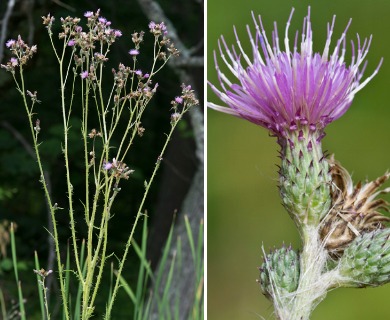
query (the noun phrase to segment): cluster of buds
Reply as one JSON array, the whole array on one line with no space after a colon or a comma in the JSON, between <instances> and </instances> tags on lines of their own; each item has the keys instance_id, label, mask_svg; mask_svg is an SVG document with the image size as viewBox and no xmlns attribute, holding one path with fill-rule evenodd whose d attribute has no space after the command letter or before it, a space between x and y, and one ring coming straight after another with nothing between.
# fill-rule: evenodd
<instances>
[{"instance_id":1,"label":"cluster of buds","mask_svg":"<svg viewBox=\"0 0 390 320\"><path fill-rule=\"evenodd\" d=\"M157 91L157 88L159 87L159 83L155 83L153 87L152 85L152 81L149 79L144 83L140 81L139 81L137 86L137 90L134 92L130 93L129 97L140 97L143 99L145 99L144 103L149 101Z\"/></svg>"},{"instance_id":2,"label":"cluster of buds","mask_svg":"<svg viewBox=\"0 0 390 320\"><path fill-rule=\"evenodd\" d=\"M92 129L88 135L88 137L92 139L96 137L102 137L102 133L97 131L95 128L93 129Z\"/></svg>"},{"instance_id":3,"label":"cluster of buds","mask_svg":"<svg viewBox=\"0 0 390 320\"><path fill-rule=\"evenodd\" d=\"M130 174L134 173L134 170L128 168L126 164L121 161L117 161L114 157L112 161L112 162L107 161L103 163L103 170L109 171L111 175L117 179L121 179L121 178L125 179L129 179Z\"/></svg>"},{"instance_id":4,"label":"cluster of buds","mask_svg":"<svg viewBox=\"0 0 390 320\"><path fill-rule=\"evenodd\" d=\"M32 103L40 103L41 101L37 99L37 91L34 91L34 93L30 92L32 91L27 90L27 92L26 90L27 94L31 99Z\"/></svg>"},{"instance_id":5,"label":"cluster of buds","mask_svg":"<svg viewBox=\"0 0 390 320\"><path fill-rule=\"evenodd\" d=\"M121 62L118 67L118 70L112 69L112 72L114 76L115 86L116 84L116 90L117 94L120 94L121 91L124 87L128 78L131 73L131 69L123 64Z\"/></svg>"},{"instance_id":6,"label":"cluster of buds","mask_svg":"<svg viewBox=\"0 0 390 320\"><path fill-rule=\"evenodd\" d=\"M135 59L135 58L139 53L140 46L143 41L144 33L143 31L139 32L134 32L132 35L132 41L135 45L135 48L131 49L128 53Z\"/></svg>"},{"instance_id":7,"label":"cluster of buds","mask_svg":"<svg viewBox=\"0 0 390 320\"><path fill-rule=\"evenodd\" d=\"M176 56L180 55L178 50L167 36L168 32L166 26L164 22L158 23L151 21L149 24L149 31L155 36L156 40L159 39L159 45L160 49L164 47L166 47L169 54L169 56ZM167 59L167 55L164 51L160 51L158 55L158 58L165 61Z\"/></svg>"},{"instance_id":8,"label":"cluster of buds","mask_svg":"<svg viewBox=\"0 0 390 320\"><path fill-rule=\"evenodd\" d=\"M71 17L61 18L63 31L60 35L60 38L66 38L68 42L68 46L78 46L85 52L94 48L96 42L102 43L110 45L115 42L116 39L122 36L122 32L119 30L111 28L111 21L109 21L105 18L100 16L100 9L95 12L88 11L84 13L84 17L87 18L87 25L88 29L86 33L81 26L79 26L80 19ZM48 21L48 17L44 18L44 23Z\"/></svg>"},{"instance_id":9,"label":"cluster of buds","mask_svg":"<svg viewBox=\"0 0 390 320\"><path fill-rule=\"evenodd\" d=\"M171 101L172 108L176 111L178 110L179 105L183 105L183 108L188 108L199 104L199 102L195 95L194 90L193 91L191 85L185 86L187 85L183 84L181 85L182 91L181 96L179 96L175 97L175 99Z\"/></svg>"},{"instance_id":10,"label":"cluster of buds","mask_svg":"<svg viewBox=\"0 0 390 320\"><path fill-rule=\"evenodd\" d=\"M74 54L74 57L73 57L75 65L77 66L75 67L79 67L82 66L85 61L85 56L80 57L76 54Z\"/></svg>"},{"instance_id":11,"label":"cluster of buds","mask_svg":"<svg viewBox=\"0 0 390 320\"><path fill-rule=\"evenodd\" d=\"M30 46L25 43L22 39L20 35L19 35L17 40L11 39L6 42L6 46L11 52L13 56L5 65L1 63L1 68L3 68L9 72L14 73L16 66L20 65L21 66L25 65L29 59L31 59L33 55L37 52L37 45Z\"/></svg>"},{"instance_id":12,"label":"cluster of buds","mask_svg":"<svg viewBox=\"0 0 390 320\"><path fill-rule=\"evenodd\" d=\"M132 41L135 45L136 49L138 49L140 48L140 44L143 42L144 34L145 34L144 31L140 31L142 32L134 32L132 35Z\"/></svg>"},{"instance_id":13,"label":"cluster of buds","mask_svg":"<svg viewBox=\"0 0 390 320\"><path fill-rule=\"evenodd\" d=\"M160 35L166 36L168 32L166 26L164 22L159 23L159 24L152 21L148 24L149 30L153 35L157 37L162 36Z\"/></svg>"},{"instance_id":14,"label":"cluster of buds","mask_svg":"<svg viewBox=\"0 0 390 320\"><path fill-rule=\"evenodd\" d=\"M183 114L188 111L188 109L194 106L199 104L199 102L195 95L194 90L193 91L191 85L187 85L183 84L181 85L182 91L181 96L176 96L174 100L171 101L172 108L174 112L171 115L171 125L175 124L181 119Z\"/></svg>"},{"instance_id":15,"label":"cluster of buds","mask_svg":"<svg viewBox=\"0 0 390 320\"><path fill-rule=\"evenodd\" d=\"M191 86L192 85L187 85L183 84L181 85L182 91L181 98L183 99L183 103L186 108L188 108L199 104L199 100L196 98L195 93Z\"/></svg>"},{"instance_id":16,"label":"cluster of buds","mask_svg":"<svg viewBox=\"0 0 390 320\"><path fill-rule=\"evenodd\" d=\"M108 58L106 57L107 56L100 53L96 53L94 54L95 60L97 65L101 63L102 64L107 61L108 61Z\"/></svg>"},{"instance_id":17,"label":"cluster of buds","mask_svg":"<svg viewBox=\"0 0 390 320\"><path fill-rule=\"evenodd\" d=\"M114 42L117 38L122 36L122 32L119 30L111 28L111 21L109 21L105 18L100 16L100 9L94 13L90 11L86 12L84 15L88 20L87 26L88 26L94 39L101 41L110 45Z\"/></svg>"},{"instance_id":18,"label":"cluster of buds","mask_svg":"<svg viewBox=\"0 0 390 320\"><path fill-rule=\"evenodd\" d=\"M69 36L75 27L76 25L76 28L81 19L77 17L73 18L73 17L68 16L65 18L60 18L62 29L63 27L63 32L59 33L59 39L63 39ZM43 22L44 24L47 19L48 18L43 18Z\"/></svg>"},{"instance_id":19,"label":"cluster of buds","mask_svg":"<svg viewBox=\"0 0 390 320\"><path fill-rule=\"evenodd\" d=\"M95 49L97 45L106 45L109 47L118 38L122 36L122 32L119 30L111 28L111 22L105 18L100 16L100 9L95 12L85 12L84 17L87 18L87 29L85 32L82 26L79 25L81 19L71 17L61 18L62 31L59 35L59 38L64 40L68 46L73 48L73 50L79 49L78 54L74 54L74 60L77 67L81 67L89 54ZM101 64L109 60L106 55L108 52L108 48L105 54L101 52L104 49L101 47L92 57L91 55L90 65L85 69L80 72L81 79L96 80L95 69ZM54 18L49 15L42 18L45 25L46 25L50 35Z\"/></svg>"},{"instance_id":20,"label":"cluster of buds","mask_svg":"<svg viewBox=\"0 0 390 320\"><path fill-rule=\"evenodd\" d=\"M124 100L128 100L133 99L139 102L140 101L148 102L153 96L156 92L158 87L158 82L152 88L152 81L149 77L149 73L143 73L140 69L135 70L131 70L131 68L126 66L122 64L119 64L118 70L112 69L113 74L116 88L115 87L114 103L117 104ZM135 75L138 81L137 86L135 90L133 90L125 96L121 96L122 92L124 89L128 79L129 75Z\"/></svg>"},{"instance_id":21,"label":"cluster of buds","mask_svg":"<svg viewBox=\"0 0 390 320\"><path fill-rule=\"evenodd\" d=\"M137 133L139 137L142 137L145 131L145 128L141 126L141 122L140 122L138 123L137 124Z\"/></svg>"},{"instance_id":22,"label":"cluster of buds","mask_svg":"<svg viewBox=\"0 0 390 320\"><path fill-rule=\"evenodd\" d=\"M43 21L43 25L46 25L46 27L50 36L52 35L52 26L55 20L55 18L54 17L50 15L50 13L46 16L42 16Z\"/></svg>"},{"instance_id":23,"label":"cluster of buds","mask_svg":"<svg viewBox=\"0 0 390 320\"><path fill-rule=\"evenodd\" d=\"M53 271L54 270L48 270L46 271L45 269L41 268L40 270L36 270L34 269L33 271L42 278L45 278L50 275Z\"/></svg>"}]
</instances>

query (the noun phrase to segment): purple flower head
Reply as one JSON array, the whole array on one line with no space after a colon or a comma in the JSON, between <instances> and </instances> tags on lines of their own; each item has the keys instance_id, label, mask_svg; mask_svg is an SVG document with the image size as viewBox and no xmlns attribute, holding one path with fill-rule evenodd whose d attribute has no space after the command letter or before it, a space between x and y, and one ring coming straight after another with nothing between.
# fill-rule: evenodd
<instances>
[{"instance_id":1,"label":"purple flower head","mask_svg":"<svg viewBox=\"0 0 390 320\"><path fill-rule=\"evenodd\" d=\"M357 35L357 51L352 41L352 57L349 66L344 60L346 48L346 33L350 24L351 20L333 48L330 47L335 21L335 16L332 23L328 25L325 47L322 53L313 52L313 36L311 27L309 6L308 13L303 22L303 30L300 43L296 32L293 48L289 47L288 31L294 9L292 10L286 26L284 43L285 51L281 50L276 22L271 43L267 38L260 15L257 20L252 12L253 19L256 29L255 37L247 26L249 38L252 46L253 55L252 59L244 52L236 31L237 47L229 48L222 36L219 45L221 58L235 78L232 82L219 68L217 61L216 53L214 53L217 73L222 90L219 89L209 82L210 87L227 107L208 102L210 108L242 118L269 129L272 133L280 137L285 137L290 130L297 130L301 126L306 126L312 130L323 130L326 125L342 116L349 108L356 93L360 90L376 75L381 64L382 60L371 76L361 82L365 66L364 60L370 47L371 37L361 42Z\"/></svg>"},{"instance_id":2,"label":"purple flower head","mask_svg":"<svg viewBox=\"0 0 390 320\"><path fill-rule=\"evenodd\" d=\"M148 25L150 32L154 34L156 36L158 36L162 34L166 35L167 34L167 30L166 26L164 22L157 24L155 22L151 21Z\"/></svg>"},{"instance_id":3,"label":"purple flower head","mask_svg":"<svg viewBox=\"0 0 390 320\"><path fill-rule=\"evenodd\" d=\"M133 56L135 56L139 54L139 51L136 49L131 49L128 53Z\"/></svg>"},{"instance_id":4,"label":"purple flower head","mask_svg":"<svg viewBox=\"0 0 390 320\"><path fill-rule=\"evenodd\" d=\"M16 42L14 39L11 39L6 42L6 47L9 48L13 46Z\"/></svg>"},{"instance_id":5,"label":"purple flower head","mask_svg":"<svg viewBox=\"0 0 390 320\"><path fill-rule=\"evenodd\" d=\"M179 104L181 104L183 102L183 98L178 96L176 97L175 98L175 102Z\"/></svg>"},{"instance_id":6,"label":"purple flower head","mask_svg":"<svg viewBox=\"0 0 390 320\"><path fill-rule=\"evenodd\" d=\"M160 25L161 30L163 31L167 31L167 29L164 22L161 22Z\"/></svg>"},{"instance_id":7,"label":"purple flower head","mask_svg":"<svg viewBox=\"0 0 390 320\"><path fill-rule=\"evenodd\" d=\"M84 17L89 18L93 16L94 15L92 11L88 11L84 13Z\"/></svg>"},{"instance_id":8,"label":"purple flower head","mask_svg":"<svg viewBox=\"0 0 390 320\"><path fill-rule=\"evenodd\" d=\"M105 24L107 23L107 19L103 17L99 17L98 20L100 23Z\"/></svg>"},{"instance_id":9,"label":"purple flower head","mask_svg":"<svg viewBox=\"0 0 390 320\"><path fill-rule=\"evenodd\" d=\"M73 39L69 40L68 45L69 46L74 46L76 42L74 41L76 40Z\"/></svg>"},{"instance_id":10,"label":"purple flower head","mask_svg":"<svg viewBox=\"0 0 390 320\"><path fill-rule=\"evenodd\" d=\"M114 36L117 37L121 37L122 36L122 32L119 30L114 30Z\"/></svg>"},{"instance_id":11,"label":"purple flower head","mask_svg":"<svg viewBox=\"0 0 390 320\"><path fill-rule=\"evenodd\" d=\"M104 162L103 165L103 169L106 170L110 170L112 168L113 164L109 162Z\"/></svg>"},{"instance_id":12,"label":"purple flower head","mask_svg":"<svg viewBox=\"0 0 390 320\"><path fill-rule=\"evenodd\" d=\"M135 73L137 76L142 76L142 71L140 70L136 70Z\"/></svg>"},{"instance_id":13,"label":"purple flower head","mask_svg":"<svg viewBox=\"0 0 390 320\"><path fill-rule=\"evenodd\" d=\"M11 57L10 60L11 67L12 66L14 67L18 65L18 59L14 57Z\"/></svg>"},{"instance_id":14,"label":"purple flower head","mask_svg":"<svg viewBox=\"0 0 390 320\"><path fill-rule=\"evenodd\" d=\"M81 78L83 79L87 78L89 74L88 71L83 71L81 74Z\"/></svg>"},{"instance_id":15,"label":"purple flower head","mask_svg":"<svg viewBox=\"0 0 390 320\"><path fill-rule=\"evenodd\" d=\"M176 122L180 120L181 116L181 114L176 112L172 114L171 115L171 121Z\"/></svg>"},{"instance_id":16,"label":"purple flower head","mask_svg":"<svg viewBox=\"0 0 390 320\"><path fill-rule=\"evenodd\" d=\"M147 73L142 77L145 79L149 78L150 75Z\"/></svg>"}]
</instances>

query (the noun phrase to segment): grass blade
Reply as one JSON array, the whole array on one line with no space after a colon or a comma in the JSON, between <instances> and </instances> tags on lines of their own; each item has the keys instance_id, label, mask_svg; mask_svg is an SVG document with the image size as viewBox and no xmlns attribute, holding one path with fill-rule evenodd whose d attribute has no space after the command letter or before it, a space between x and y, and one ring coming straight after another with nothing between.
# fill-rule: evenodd
<instances>
[{"instance_id":1,"label":"grass blade","mask_svg":"<svg viewBox=\"0 0 390 320\"><path fill-rule=\"evenodd\" d=\"M15 276L16 281L18 290L18 297L19 303L20 319L22 320L26 320L26 317L24 305L24 301L23 297L21 284L19 280L18 273L17 263L16 248L14 232L14 225L15 224L11 223L11 246L12 258Z\"/></svg>"}]
</instances>

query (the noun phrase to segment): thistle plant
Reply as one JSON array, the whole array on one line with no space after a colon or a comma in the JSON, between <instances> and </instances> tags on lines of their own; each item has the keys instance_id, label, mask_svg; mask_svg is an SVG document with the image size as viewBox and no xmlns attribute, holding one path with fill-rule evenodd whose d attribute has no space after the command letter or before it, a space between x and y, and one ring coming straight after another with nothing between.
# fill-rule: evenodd
<instances>
[{"instance_id":1,"label":"thistle plant","mask_svg":"<svg viewBox=\"0 0 390 320\"><path fill-rule=\"evenodd\" d=\"M36 157L40 173L40 179L50 211L53 227L51 231L55 246L57 265L53 273L58 277L62 301L64 319L73 319L73 314L79 319L90 319L94 314L97 296L101 293L102 276L107 260L113 255L108 250L110 220L114 218L113 206L123 183L131 179L134 169L131 164L126 163L126 158L131 152L134 141L144 135L145 129L142 125L143 113L158 90L158 84L155 80L156 74L166 65L168 61L179 53L169 38L164 22L158 23L150 22L148 26L154 46L150 69L146 71L139 69L137 58L142 50L143 41L149 36L142 31L133 33L131 38L132 46L128 53L129 66L121 63L107 75L105 67L114 43L123 35L121 31L113 28L110 22L98 12L86 12L83 18L71 17L60 18L61 30L57 36L54 32L55 18L49 14L42 18L58 64L58 72L60 83L60 111L62 118L63 134L62 149L66 173L67 203L57 203L49 191L40 154L41 134L46 125L39 120L39 113L44 111L40 104L37 91L31 89L24 79L24 67L37 51L37 46L30 46L24 42L21 36L7 41L6 46L10 49L12 57L2 68L11 73L27 114ZM181 93L171 101L171 114L166 117L171 126L161 150L156 151L156 161L150 177L144 183L144 192L124 246L122 256L118 256L115 266L116 277L106 305L105 319L111 319L114 302L118 292L124 266L134 239L134 233L139 221L145 213L145 201L163 159L164 153L176 127L191 107L199 104L191 87L183 84L181 88ZM79 137L83 145L83 152L80 156L84 163L84 199L73 190L72 177L77 173L71 164L69 151L71 147L69 136L72 131ZM61 246L57 227L58 215L67 214L70 230L72 264L65 263L62 254L66 249ZM70 309L75 305L75 299L71 299L68 282L70 273L74 275L81 289L80 315ZM45 312L42 318L50 319L45 278L52 272L37 267L35 271L40 278L39 283L44 296ZM78 235L79 230L75 223L76 217L81 215L84 217L86 233L85 248ZM81 132L71 127L71 118L76 108L82 111ZM82 202L83 212L78 211L76 203ZM109 95L105 94L104 86L110 85ZM80 96L76 95L76 87L79 87Z\"/></svg>"},{"instance_id":2,"label":"thistle plant","mask_svg":"<svg viewBox=\"0 0 390 320\"><path fill-rule=\"evenodd\" d=\"M322 52L313 52L313 36L309 10L303 22L303 34L296 33L292 47L289 38L289 28L294 10L292 10L286 25L283 50L279 42L279 36L276 24L269 41L260 16L252 15L255 33L247 26L253 56L249 57L243 48L235 29L237 45L230 47L222 36L218 44L220 59L214 54L219 87L209 82L211 88L223 104L208 103L209 108L247 120L268 130L280 146L279 190L283 206L295 223L302 241L302 248L296 251L289 247L283 247L265 255L260 271L260 283L262 291L274 304L276 318L292 320L309 319L311 312L325 297L328 290L340 287L356 287L377 286L390 281L389 246L389 230L385 225L390 219L381 213L381 209L388 210L389 204L384 200L375 198L382 193L388 193L390 189L378 190L389 177L389 173L369 183L353 185L350 175L333 157L327 158L322 149L321 142L325 135L326 126L341 117L350 107L355 96L379 71L382 60L370 76L362 78L366 65L365 59L369 51L372 37L362 40L357 35L357 41L352 43L350 64L346 62L347 43L346 36L351 20L333 46L332 41L335 19L328 25L325 46ZM229 77L222 72L217 63L221 59L233 76Z\"/></svg>"}]
</instances>

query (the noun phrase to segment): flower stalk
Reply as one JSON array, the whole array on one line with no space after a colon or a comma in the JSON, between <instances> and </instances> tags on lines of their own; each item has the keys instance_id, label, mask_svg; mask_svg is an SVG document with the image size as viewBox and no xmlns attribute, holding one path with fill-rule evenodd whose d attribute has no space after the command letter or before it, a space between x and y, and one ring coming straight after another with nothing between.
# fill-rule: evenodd
<instances>
[{"instance_id":1,"label":"flower stalk","mask_svg":"<svg viewBox=\"0 0 390 320\"><path fill-rule=\"evenodd\" d=\"M109 229L109 222L113 217L112 210L116 199L121 189L120 184L129 179L134 171L124 162L130 151L135 138L143 136L145 129L141 124L144 112L158 89L158 83L154 83L155 76L178 52L168 37L165 23L150 22L149 29L154 39L154 52L151 70L145 72L137 68L137 59L144 36L144 32L136 32L132 34L132 41L135 47L128 53L133 65L129 66L120 63L117 69L112 69L113 85L107 97L104 90L104 64L107 60L111 46L123 33L111 27L111 23L98 12L89 12L84 13L85 24L80 24L81 19L76 17L60 18L62 30L58 35L62 43L58 49L53 38L52 27L55 19L50 14L43 18L58 64L60 83L61 112L63 131L63 155L66 169L67 201L66 207L69 219L72 254L75 269L74 273L81 289L80 300L76 304L82 307L75 310L75 316L83 320L89 319L94 315L97 297L101 289L104 268L108 258L113 254L108 253ZM23 67L37 50L36 46L28 47L19 35L18 40L10 40L6 43L13 56L2 68L11 73L24 104L29 122L43 187L50 209L53 225L53 232L63 309L63 317L67 320L71 318L71 301L69 290L69 275L65 273L61 255L61 246L57 230L56 211L62 209L50 197L43 173L43 167L40 156L38 136L43 127L38 119L34 120L35 112L34 107L37 102L37 93L26 90L23 75ZM149 191L163 159L164 153L175 129L185 114L198 103L192 88L183 84L180 95L171 102L172 113L169 120L171 127L163 147L159 152L151 178L145 185L144 193L126 243L123 256L119 261L116 282L107 305L106 320L111 319L111 313L119 288L119 281L137 225L142 215ZM82 110L81 138L84 148L85 198L76 200L83 202L86 233L86 252L84 256L84 245L79 246L75 217L78 213L74 203L76 195L72 182L75 173L70 160L70 133L72 129L71 122L75 105L80 105ZM49 274L42 271L36 271L42 278L41 284L46 297L44 278ZM81 96L79 101L75 96L76 86L81 86ZM75 136L81 132L73 132ZM47 308L46 316L50 315Z\"/></svg>"}]
</instances>

